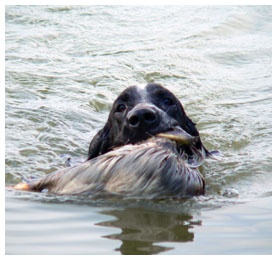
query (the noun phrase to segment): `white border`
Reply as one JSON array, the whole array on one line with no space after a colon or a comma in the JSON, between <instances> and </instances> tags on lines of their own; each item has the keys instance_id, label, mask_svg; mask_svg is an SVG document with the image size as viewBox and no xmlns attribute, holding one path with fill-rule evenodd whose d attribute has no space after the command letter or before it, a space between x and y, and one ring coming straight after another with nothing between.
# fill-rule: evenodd
<instances>
[{"instance_id":1,"label":"white border","mask_svg":"<svg viewBox=\"0 0 277 260\"><path fill-rule=\"evenodd\" d=\"M219 1L207 1L193 0L181 1L173 0L169 1L163 0L156 0L140 1L136 0L128 1L121 0L117 1L105 0L90 0L92 1L84 0L68 0L64 1L60 0L53 1L37 0L2 0L0 7L1 48L0 54L2 66L1 65L0 88L0 122L1 126L0 139L2 146L0 150L1 162L3 162L0 175L1 187L1 209L0 214L2 231L0 235L1 242L0 251L0 256L5 256L5 234L4 230L5 222L5 175L3 172L5 168L5 136L4 132L5 126L5 53L5 5L82 5L272 5L272 13L274 14L275 9L274 6L275 1L263 0L265 1L257 0L251 0L229 1L225 0ZM275 52L273 47L276 46L275 34L273 29L275 20L272 14L272 91L272 114L274 114L275 108L275 79L274 75L275 61ZM272 128L273 132L272 137L272 156L276 155L274 144L275 144L274 131L276 129L274 117L273 115L272 124ZM275 184L276 166L272 158L272 186ZM205 258L212 259L233 258L234 256L205 256ZM276 251L273 245L271 256L262 256L264 258L272 258ZM277 220L276 219L274 209L274 202L272 207L272 220ZM186 257L195 258L200 256L173 256L176 257ZM275 221L272 221L272 231L275 230ZM251 256L251 259L260 259L261 256ZM89 258L93 257L89 255L87 256L81 256L81 258ZM42 256L38 256L43 259L49 258L49 256ZM120 258L123 256L117 256L113 255L112 258ZM143 256L146 257L166 257L164 256ZM72 258L76 259L76 256L67 256L67 258ZM235 256L237 258L241 258L245 259L245 256ZM27 256L28 258L37 258L37 256ZM275 237L272 233L272 241L275 241ZM96 256L100 259L107 256ZM8 256L6 257L13 258L17 256Z\"/></svg>"}]
</instances>

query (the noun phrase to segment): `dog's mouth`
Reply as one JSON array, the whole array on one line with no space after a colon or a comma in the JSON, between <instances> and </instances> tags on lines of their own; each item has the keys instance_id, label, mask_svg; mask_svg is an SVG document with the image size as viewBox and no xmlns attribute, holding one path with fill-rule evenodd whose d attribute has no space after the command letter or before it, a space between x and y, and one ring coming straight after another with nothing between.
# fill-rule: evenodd
<instances>
[{"instance_id":1,"label":"dog's mouth","mask_svg":"<svg viewBox=\"0 0 277 260\"><path fill-rule=\"evenodd\" d=\"M174 141L179 144L182 145L190 146L196 143L199 139L199 137L197 136L192 136L180 127L179 126L175 126L177 127L172 128L165 132L160 133L155 136L160 137L168 139Z\"/></svg>"}]
</instances>

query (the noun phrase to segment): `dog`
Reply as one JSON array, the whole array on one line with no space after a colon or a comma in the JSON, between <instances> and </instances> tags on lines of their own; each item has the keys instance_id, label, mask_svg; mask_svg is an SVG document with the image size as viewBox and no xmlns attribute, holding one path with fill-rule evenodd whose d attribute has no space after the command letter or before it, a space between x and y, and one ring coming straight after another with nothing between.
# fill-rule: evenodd
<instances>
[{"instance_id":1,"label":"dog","mask_svg":"<svg viewBox=\"0 0 277 260\"><path fill-rule=\"evenodd\" d=\"M18 184L14 188L20 190L54 193L60 195L119 195L132 197L149 198L182 197L201 195L205 195L205 181L198 169L207 157L213 157L214 152L209 152L204 146L200 138L199 133L194 123L186 114L182 105L175 95L161 85L152 82L144 87L132 86L123 91L114 102L106 124L94 137L90 143L87 160L79 165L63 169L48 175L38 180Z\"/></svg>"}]
</instances>

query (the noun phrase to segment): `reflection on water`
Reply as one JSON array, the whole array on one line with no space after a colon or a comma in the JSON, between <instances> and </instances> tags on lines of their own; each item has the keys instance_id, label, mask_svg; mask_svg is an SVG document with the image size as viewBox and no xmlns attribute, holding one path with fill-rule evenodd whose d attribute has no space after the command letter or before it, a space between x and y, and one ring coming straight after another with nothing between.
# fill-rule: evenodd
<instances>
[{"instance_id":1,"label":"reflection on water","mask_svg":"<svg viewBox=\"0 0 277 260\"><path fill-rule=\"evenodd\" d=\"M197 210L198 201L194 199L182 200L149 201L141 200L104 200L92 201L60 196L48 196L44 194L6 190L6 254L13 254L121 254L126 255L135 254L139 255L158 254L225 254L269 254L271 250L271 199L266 198L250 204L244 203L216 209L212 206L204 212L202 207Z\"/></svg>"},{"instance_id":2,"label":"reflection on water","mask_svg":"<svg viewBox=\"0 0 277 260\"><path fill-rule=\"evenodd\" d=\"M146 200L115 200L111 198L110 200L84 200L80 198L57 196L38 193L23 192L19 192L12 190L7 190L6 227L8 248L6 252L11 253L15 250L22 254L31 253L27 250L32 245L32 254L61 254L67 252L69 246L71 246L70 253L76 253L80 252L87 253L96 252L95 240L99 240L98 236L106 239L102 241L103 247L98 250L108 254L117 252L121 254L156 254L172 250L175 248L155 244L165 242L180 242L184 243L194 241L194 236L193 227L202 225L202 220L198 214L199 210L191 210L197 202L193 199L181 200L164 200L158 201ZM105 245L109 244L108 241L121 243L113 243L111 248L105 250ZM46 238L55 237L55 242L57 249L52 247L53 238L50 240ZM29 240L22 240L23 235L28 234ZM40 217L35 220L31 219L34 214ZM37 234L43 234L43 237L37 239ZM14 214L12 213L19 210L20 214Z\"/></svg>"},{"instance_id":3,"label":"reflection on water","mask_svg":"<svg viewBox=\"0 0 277 260\"><path fill-rule=\"evenodd\" d=\"M124 254L156 254L160 252L173 249L155 245L155 243L168 241L169 242L184 242L193 241L194 235L192 231L192 225L201 225L201 221L193 221L193 217L188 214L184 214L168 212L159 212L137 208L129 208L122 210L117 209L101 212L102 213L116 217L116 220L101 222L96 225L111 227L116 227L121 229L121 233L112 234L104 237L123 241L120 248L115 249Z\"/></svg>"}]
</instances>

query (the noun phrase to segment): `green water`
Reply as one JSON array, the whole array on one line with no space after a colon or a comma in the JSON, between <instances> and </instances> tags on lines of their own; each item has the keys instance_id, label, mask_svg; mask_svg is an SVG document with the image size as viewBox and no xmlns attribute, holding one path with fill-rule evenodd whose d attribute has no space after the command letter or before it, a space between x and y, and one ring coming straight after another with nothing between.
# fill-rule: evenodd
<instances>
[{"instance_id":1,"label":"green water","mask_svg":"<svg viewBox=\"0 0 277 260\"><path fill-rule=\"evenodd\" d=\"M151 82L161 83L179 97L187 113L197 125L204 143L208 149L219 150L225 155L220 161L208 160L201 170L207 182L207 196L182 201L89 201L6 190L6 254L250 254L271 254L272 142L272 109L271 54L272 26L270 6L43 6L6 6L5 35L6 52L5 75L5 140L5 174L7 186L19 182L21 178L40 177L62 167L68 155L77 163L83 161L86 157L90 140L106 121L112 102L123 89L130 85Z\"/></svg>"}]
</instances>

